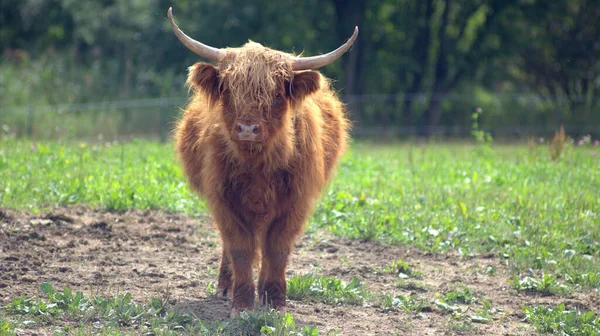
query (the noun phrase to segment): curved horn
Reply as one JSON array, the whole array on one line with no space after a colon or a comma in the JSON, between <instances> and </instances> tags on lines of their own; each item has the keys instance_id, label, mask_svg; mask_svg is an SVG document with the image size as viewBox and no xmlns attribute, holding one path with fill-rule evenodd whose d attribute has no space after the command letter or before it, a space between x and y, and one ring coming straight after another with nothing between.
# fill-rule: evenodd
<instances>
[{"instance_id":1,"label":"curved horn","mask_svg":"<svg viewBox=\"0 0 600 336\"><path fill-rule=\"evenodd\" d=\"M316 69L327 65L338 59L340 57L352 46L356 39L358 35L358 27L356 26L353 34L347 42L335 50L330 52L326 54L316 56L308 57L296 57L292 58L292 70L305 70Z\"/></svg>"},{"instance_id":2,"label":"curved horn","mask_svg":"<svg viewBox=\"0 0 600 336\"><path fill-rule=\"evenodd\" d=\"M172 9L171 6L168 10L168 17L170 21L173 31L176 36L188 49L202 57L215 62L219 62L224 52L222 50L206 45L191 38L181 31L181 30L174 21L172 14Z\"/></svg>"}]
</instances>

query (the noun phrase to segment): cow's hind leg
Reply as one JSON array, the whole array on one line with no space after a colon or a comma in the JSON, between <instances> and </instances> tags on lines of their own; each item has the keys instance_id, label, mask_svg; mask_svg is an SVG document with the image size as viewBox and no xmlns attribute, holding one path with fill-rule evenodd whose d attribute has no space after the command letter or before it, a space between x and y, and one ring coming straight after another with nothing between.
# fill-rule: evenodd
<instances>
[{"instance_id":1,"label":"cow's hind leg","mask_svg":"<svg viewBox=\"0 0 600 336\"><path fill-rule=\"evenodd\" d=\"M227 296L232 297L233 293L233 276L231 268L231 261L229 256L227 247L225 245L223 246L222 257L219 272L217 290L218 290L217 295L222 296Z\"/></svg>"},{"instance_id":2,"label":"cow's hind leg","mask_svg":"<svg viewBox=\"0 0 600 336\"><path fill-rule=\"evenodd\" d=\"M263 255L260 275L259 276L259 297L262 304L267 304L275 308L281 313L286 312L286 299L287 287L285 273L289 257L293 247L293 242L300 232L302 223L301 219L295 219L287 217L276 221L271 225L266 235L263 245Z\"/></svg>"}]
</instances>

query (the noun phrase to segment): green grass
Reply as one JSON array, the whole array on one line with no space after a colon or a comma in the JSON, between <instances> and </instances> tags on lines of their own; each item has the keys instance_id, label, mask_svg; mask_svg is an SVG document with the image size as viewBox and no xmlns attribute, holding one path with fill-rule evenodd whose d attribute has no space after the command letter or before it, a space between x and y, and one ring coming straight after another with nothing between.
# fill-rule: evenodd
<instances>
[{"instance_id":1,"label":"green grass","mask_svg":"<svg viewBox=\"0 0 600 336\"><path fill-rule=\"evenodd\" d=\"M448 329L459 334L475 334L478 330L477 328L467 321L456 321L452 320L448 322Z\"/></svg>"},{"instance_id":2,"label":"green grass","mask_svg":"<svg viewBox=\"0 0 600 336\"><path fill-rule=\"evenodd\" d=\"M547 295L562 295L577 291L600 290L600 196L600 148L592 146L568 146L561 156L550 159L545 147L530 148L526 146L449 144L424 145L355 143L340 165L336 178L324 192L310 221L310 229L324 228L342 237L403 244L431 252L458 251L462 259L490 253L504 260L510 267L513 279L510 284L517 291L530 291ZM142 140L123 143L86 143L34 142L6 137L0 140L0 203L3 208L43 211L57 205L83 204L115 210L133 208L178 211L198 215L206 214L206 207L188 188L174 154L172 145ZM344 293L351 293L354 289L336 279L330 281L318 277L304 276L290 280L290 299L363 304L363 293L352 299L344 299ZM531 312L530 322L543 330L558 314L540 308ZM419 309L419 298L389 297L389 305L415 311ZM419 274L397 260L383 271L411 276ZM591 328L589 321L572 312L566 312L574 328ZM0 316L0 330L11 330L15 322ZM455 305L437 300L451 311ZM494 268L485 274L497 273Z\"/></svg>"},{"instance_id":3,"label":"green grass","mask_svg":"<svg viewBox=\"0 0 600 336\"><path fill-rule=\"evenodd\" d=\"M475 302L478 300L474 296L472 290L465 285L459 284L454 288L443 295L443 301L449 304L453 304L457 303L464 304L470 304Z\"/></svg>"},{"instance_id":4,"label":"green grass","mask_svg":"<svg viewBox=\"0 0 600 336\"><path fill-rule=\"evenodd\" d=\"M524 307L524 311L526 316L526 320L533 324L541 334L570 335L591 336L600 334L600 316L591 311L587 312L582 312L575 309L566 309L564 303L553 307L538 306L534 307Z\"/></svg>"},{"instance_id":5,"label":"green grass","mask_svg":"<svg viewBox=\"0 0 600 336\"><path fill-rule=\"evenodd\" d=\"M400 294L395 296L389 294L385 294L381 300L381 304L383 311L388 311L394 308L399 308L407 312L417 313L423 311L431 311L431 307L426 300L417 295L404 296Z\"/></svg>"},{"instance_id":6,"label":"green grass","mask_svg":"<svg viewBox=\"0 0 600 336\"><path fill-rule=\"evenodd\" d=\"M8 319L4 318L0 318L0 335L4 335L9 336L16 335L15 328L14 324L9 321Z\"/></svg>"},{"instance_id":7,"label":"green grass","mask_svg":"<svg viewBox=\"0 0 600 336\"><path fill-rule=\"evenodd\" d=\"M380 240L385 242L406 244L432 251L456 249L464 258L490 252L508 260L516 275L528 269L552 275L575 287L600 288L600 231L597 226L600 221L600 160L595 146L584 146L567 150L561 160L551 161L540 146L535 156L524 146L500 146L438 145L418 146L357 143L343 160L336 178L324 193L311 220L311 228L326 228L343 237ZM103 144L46 142L42 143L5 138L0 145L0 204L6 208L40 211L56 205L85 204L115 210L131 208L181 211L196 214L206 214L206 207L188 188L174 154L173 145L147 141Z\"/></svg>"},{"instance_id":8,"label":"green grass","mask_svg":"<svg viewBox=\"0 0 600 336\"><path fill-rule=\"evenodd\" d=\"M45 295L43 299L19 297L0 309L0 335L13 335L16 329L53 330L55 335L89 334L110 335L177 335L181 334L206 335L259 334L266 335L301 335L314 336L319 334L315 326L296 327L295 321L289 313L281 316L275 311L242 312L239 317L222 321L202 320L165 303L156 297L147 303L136 303L129 293L118 295L108 298L99 297L87 298L80 292L74 292L68 288L58 291L48 283L44 283L39 287Z\"/></svg>"},{"instance_id":9,"label":"green grass","mask_svg":"<svg viewBox=\"0 0 600 336\"><path fill-rule=\"evenodd\" d=\"M336 179L319 204L314 216L313 225L331 230L341 236L406 244L432 251L455 249L465 258L486 252L507 259L516 274L529 269L551 273L574 284L589 288L600 288L600 232L598 228L600 203L600 169L599 158L591 147L571 149L562 160L553 161L542 153L546 148L538 148L539 154L533 157L524 146L498 146L490 150L471 149L468 145L434 145L421 147L401 146L378 146L359 144L345 159Z\"/></svg>"},{"instance_id":10,"label":"green grass","mask_svg":"<svg viewBox=\"0 0 600 336\"><path fill-rule=\"evenodd\" d=\"M367 289L363 286L357 278L353 278L350 282L346 284L334 277L322 277L311 274L307 274L299 276L294 276L288 280L287 297L292 300L305 301L311 301L322 302L328 304L338 304L363 305L365 298L369 296Z\"/></svg>"},{"instance_id":11,"label":"green grass","mask_svg":"<svg viewBox=\"0 0 600 336\"><path fill-rule=\"evenodd\" d=\"M422 273L414 270L412 267L402 260L396 260L398 261L393 261L388 265L384 266L382 269L383 272L389 274L394 274L404 279L409 277L422 278Z\"/></svg>"},{"instance_id":12,"label":"green grass","mask_svg":"<svg viewBox=\"0 0 600 336\"><path fill-rule=\"evenodd\" d=\"M547 295L566 295L572 293L572 288L559 282L555 276L547 274L543 274L540 278L532 277L527 277L520 279L515 275L512 280L509 281L513 288L519 292L535 292Z\"/></svg>"},{"instance_id":13,"label":"green grass","mask_svg":"<svg viewBox=\"0 0 600 336\"><path fill-rule=\"evenodd\" d=\"M58 205L84 204L103 207L112 210L118 210L131 208L146 209L156 208L194 213L203 213L205 208L202 203L189 190L177 164L172 146L162 145L157 142L133 141L125 144L115 143L88 144L84 143L67 145L54 142L38 143L8 139L0 144L0 191L0 202L4 207L37 211Z\"/></svg>"}]
</instances>

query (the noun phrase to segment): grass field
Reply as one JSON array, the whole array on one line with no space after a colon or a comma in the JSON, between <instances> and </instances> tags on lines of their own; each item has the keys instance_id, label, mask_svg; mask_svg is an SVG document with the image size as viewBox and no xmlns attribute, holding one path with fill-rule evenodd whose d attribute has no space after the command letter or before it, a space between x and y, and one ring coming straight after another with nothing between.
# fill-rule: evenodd
<instances>
[{"instance_id":1,"label":"grass field","mask_svg":"<svg viewBox=\"0 0 600 336\"><path fill-rule=\"evenodd\" d=\"M430 144L426 145L359 143L354 144L342 163L335 179L323 194L307 229L308 237L323 230L340 239L363 242L373 241L390 246L405 246L436 255L452 255L456 262L488 258L505 268L504 284L516 298L524 294L550 298L547 304L523 305L518 315L524 323L541 333L577 335L598 335L600 331L599 307L572 305L573 297L592 297L591 302L597 302L600 284L600 148L591 144L582 146L566 144L557 158L551 159L547 145ZM172 145L139 140L126 143L40 143L8 138L0 142L0 204L2 209L40 213L54 208L80 205L117 211L132 209L168 211L200 217L206 214L206 207L188 189L174 155ZM155 334L251 332L276 335L288 334L292 331L307 335L319 334L317 326L296 326L292 314L282 318L267 312L252 313L238 320L206 321L183 314L158 299L138 304L129 296L85 298L76 288L55 290L51 284L43 284L38 298L12 297L0 311L0 333L12 334L31 325L60 325L67 320L71 332L87 334L94 330L84 326L85 322L102 323L101 333L108 335L151 332ZM474 293L468 286L452 288L444 293L432 292L432 298L392 294L368 290L356 282L341 282L335 278L306 275L289 279L290 299L316 301L331 305L368 305L416 316L433 309L451 318L447 328L451 334L477 334L475 323L497 323L500 315L483 293ZM404 263L387 260L388 266L380 272L400 276L401 287L411 280L411 286L419 287L419 274ZM482 273L494 277L495 267L487 267ZM132 319L140 328L132 329ZM468 315L463 307L472 307Z\"/></svg>"}]
</instances>

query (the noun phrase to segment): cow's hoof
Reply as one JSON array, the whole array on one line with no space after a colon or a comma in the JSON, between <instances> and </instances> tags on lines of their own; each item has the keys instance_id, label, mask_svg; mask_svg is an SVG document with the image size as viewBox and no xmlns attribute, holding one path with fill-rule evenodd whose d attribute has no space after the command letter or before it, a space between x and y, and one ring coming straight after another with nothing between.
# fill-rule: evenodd
<instances>
[{"instance_id":1,"label":"cow's hoof","mask_svg":"<svg viewBox=\"0 0 600 336\"><path fill-rule=\"evenodd\" d=\"M287 310L285 306L280 306L282 307L278 307L277 310L279 312L280 316L284 316Z\"/></svg>"},{"instance_id":2,"label":"cow's hoof","mask_svg":"<svg viewBox=\"0 0 600 336\"><path fill-rule=\"evenodd\" d=\"M231 298L233 293L233 292L232 288L228 287L230 288L218 288L217 293L216 295L220 297L227 297Z\"/></svg>"}]
</instances>

